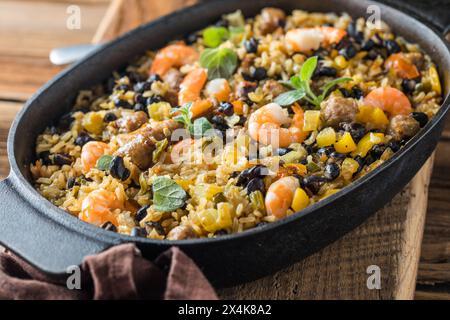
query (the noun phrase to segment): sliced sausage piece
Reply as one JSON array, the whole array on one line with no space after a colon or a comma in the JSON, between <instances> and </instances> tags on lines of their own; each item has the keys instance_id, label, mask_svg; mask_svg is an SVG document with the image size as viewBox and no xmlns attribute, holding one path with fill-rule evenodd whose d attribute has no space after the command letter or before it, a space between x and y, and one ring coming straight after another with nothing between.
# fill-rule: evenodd
<instances>
[{"instance_id":1,"label":"sliced sausage piece","mask_svg":"<svg viewBox=\"0 0 450 320\"><path fill-rule=\"evenodd\" d=\"M261 11L261 15L259 28L260 32L264 35L272 32L276 30L278 27L283 26L286 16L284 12L281 9L268 7L270 8L265 8Z\"/></svg>"},{"instance_id":2,"label":"sliced sausage piece","mask_svg":"<svg viewBox=\"0 0 450 320\"><path fill-rule=\"evenodd\" d=\"M414 119L411 115L398 115L393 117L390 121L387 132L396 140L399 141L405 138L409 138L413 136L420 130L420 126L419 122Z\"/></svg>"},{"instance_id":3,"label":"sliced sausage piece","mask_svg":"<svg viewBox=\"0 0 450 320\"><path fill-rule=\"evenodd\" d=\"M357 103L354 99L341 97L340 96L332 95L327 100L322 102L321 107L321 114L323 119L327 125L331 126L336 127L342 122L352 122L355 120L358 109Z\"/></svg>"},{"instance_id":4,"label":"sliced sausage piece","mask_svg":"<svg viewBox=\"0 0 450 320\"><path fill-rule=\"evenodd\" d=\"M142 170L148 169L152 163L152 154L156 146L156 142L167 138L169 139L174 130L182 127L182 124L174 120L170 119L155 123L145 125L136 131L130 134L129 141L116 151L116 155L124 157L125 156L129 156L132 162Z\"/></svg>"},{"instance_id":5,"label":"sliced sausage piece","mask_svg":"<svg viewBox=\"0 0 450 320\"><path fill-rule=\"evenodd\" d=\"M133 113L127 114L121 118L115 121L115 125L119 130L120 133L129 133L138 129L147 122L148 122L148 117L146 113L142 111L138 111Z\"/></svg>"},{"instance_id":6,"label":"sliced sausage piece","mask_svg":"<svg viewBox=\"0 0 450 320\"><path fill-rule=\"evenodd\" d=\"M197 238L198 237L192 228L193 227L181 225L183 226L178 226L174 228L168 233L167 238L167 239L172 240L181 240L193 238Z\"/></svg>"}]
</instances>

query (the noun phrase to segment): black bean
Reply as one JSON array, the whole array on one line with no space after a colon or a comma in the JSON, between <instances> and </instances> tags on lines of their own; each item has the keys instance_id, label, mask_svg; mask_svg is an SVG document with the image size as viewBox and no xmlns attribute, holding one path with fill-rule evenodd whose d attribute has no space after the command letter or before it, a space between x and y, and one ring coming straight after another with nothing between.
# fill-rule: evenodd
<instances>
[{"instance_id":1,"label":"black bean","mask_svg":"<svg viewBox=\"0 0 450 320\"><path fill-rule=\"evenodd\" d=\"M361 50L365 51L369 51L374 48L375 44L373 40L371 39L370 39L366 41L362 44L361 49Z\"/></svg>"},{"instance_id":2,"label":"black bean","mask_svg":"<svg viewBox=\"0 0 450 320\"><path fill-rule=\"evenodd\" d=\"M302 144L303 148L304 147L308 154L314 153L313 152L313 147L310 145L303 143Z\"/></svg>"},{"instance_id":3,"label":"black bean","mask_svg":"<svg viewBox=\"0 0 450 320\"><path fill-rule=\"evenodd\" d=\"M101 228L108 231L117 232L117 229L114 224L113 224L109 221L106 222L99 226L101 227L99 228Z\"/></svg>"},{"instance_id":4,"label":"black bean","mask_svg":"<svg viewBox=\"0 0 450 320\"><path fill-rule=\"evenodd\" d=\"M248 196L249 195L255 191L259 191L263 194L265 194L265 186L264 182L261 178L257 177L258 178L254 178L248 182L247 186L246 187Z\"/></svg>"},{"instance_id":5,"label":"black bean","mask_svg":"<svg viewBox=\"0 0 450 320\"><path fill-rule=\"evenodd\" d=\"M244 43L245 48L248 53L257 53L258 45L259 45L259 41L253 37L246 41Z\"/></svg>"},{"instance_id":6,"label":"black bean","mask_svg":"<svg viewBox=\"0 0 450 320\"><path fill-rule=\"evenodd\" d=\"M380 52L379 51L375 49L371 49L365 57L365 59L372 60L378 59L377 58L380 54Z\"/></svg>"},{"instance_id":7,"label":"black bean","mask_svg":"<svg viewBox=\"0 0 450 320\"><path fill-rule=\"evenodd\" d=\"M135 219L138 223L139 222L144 219L147 215L147 209L151 206L147 205L143 205L136 213L135 215Z\"/></svg>"},{"instance_id":8,"label":"black bean","mask_svg":"<svg viewBox=\"0 0 450 320\"><path fill-rule=\"evenodd\" d=\"M148 97L146 101L147 106L148 105L152 105L150 104L161 102L163 100L161 96L157 95L153 95L153 96Z\"/></svg>"},{"instance_id":9,"label":"black bean","mask_svg":"<svg viewBox=\"0 0 450 320\"><path fill-rule=\"evenodd\" d=\"M357 27L355 21L351 22L347 28L347 32L350 37L354 39L357 43L362 43L363 39L364 41L364 36L363 32L357 30Z\"/></svg>"},{"instance_id":10,"label":"black bean","mask_svg":"<svg viewBox=\"0 0 450 320\"><path fill-rule=\"evenodd\" d=\"M267 73L266 69L261 67L256 67L258 68L255 68L252 74L252 76L255 80L260 81L266 78L267 77Z\"/></svg>"},{"instance_id":11,"label":"black bean","mask_svg":"<svg viewBox=\"0 0 450 320\"><path fill-rule=\"evenodd\" d=\"M351 95L353 98L358 100L364 96L364 93L358 86L354 86L352 89L352 91Z\"/></svg>"},{"instance_id":12,"label":"black bean","mask_svg":"<svg viewBox=\"0 0 450 320\"><path fill-rule=\"evenodd\" d=\"M234 113L234 108L232 104L228 102L221 102L218 110L223 113L227 116L232 116Z\"/></svg>"},{"instance_id":13,"label":"black bean","mask_svg":"<svg viewBox=\"0 0 450 320\"><path fill-rule=\"evenodd\" d=\"M354 57L357 53L357 51L353 44L349 44L351 45L348 45L339 51L339 54L343 56L348 60Z\"/></svg>"},{"instance_id":14,"label":"black bean","mask_svg":"<svg viewBox=\"0 0 450 320\"><path fill-rule=\"evenodd\" d=\"M416 81L413 79L406 79L402 80L402 88L404 92L408 94L412 94L415 90L416 85Z\"/></svg>"},{"instance_id":15,"label":"black bean","mask_svg":"<svg viewBox=\"0 0 450 320\"><path fill-rule=\"evenodd\" d=\"M321 47L315 51L312 56L316 56L317 57L319 61L325 59L323 58L329 56L329 51L324 48Z\"/></svg>"},{"instance_id":16,"label":"black bean","mask_svg":"<svg viewBox=\"0 0 450 320\"><path fill-rule=\"evenodd\" d=\"M159 222L147 221L149 222L145 222L146 227L152 228L156 230L156 232L160 235L165 235L165 230ZM149 233L151 232L146 232Z\"/></svg>"},{"instance_id":17,"label":"black bean","mask_svg":"<svg viewBox=\"0 0 450 320\"><path fill-rule=\"evenodd\" d=\"M394 40L385 40L384 42L384 46L385 46L387 50L389 55L400 52L401 50L401 49L398 43Z\"/></svg>"},{"instance_id":18,"label":"black bean","mask_svg":"<svg viewBox=\"0 0 450 320\"><path fill-rule=\"evenodd\" d=\"M339 153L335 151L330 154L330 158L331 158L335 160L343 160L347 157L346 156L345 154Z\"/></svg>"},{"instance_id":19,"label":"black bean","mask_svg":"<svg viewBox=\"0 0 450 320\"><path fill-rule=\"evenodd\" d=\"M89 142L94 140L93 138L86 133L84 132L80 132L80 133L75 140L74 143L79 146L82 146Z\"/></svg>"},{"instance_id":20,"label":"black bean","mask_svg":"<svg viewBox=\"0 0 450 320\"><path fill-rule=\"evenodd\" d=\"M320 76L334 77L337 75L337 71L335 68L331 67L323 66L319 66L319 67L317 70L317 75Z\"/></svg>"},{"instance_id":21,"label":"black bean","mask_svg":"<svg viewBox=\"0 0 450 320\"><path fill-rule=\"evenodd\" d=\"M116 107L121 107L127 109L132 109L133 106L127 101L125 100L119 99L121 98L116 98L115 100L114 98L114 103Z\"/></svg>"},{"instance_id":22,"label":"black bean","mask_svg":"<svg viewBox=\"0 0 450 320\"><path fill-rule=\"evenodd\" d=\"M429 121L428 117L425 113L421 112L412 112L412 117L418 122L419 122L421 128L425 126L428 122Z\"/></svg>"},{"instance_id":23,"label":"black bean","mask_svg":"<svg viewBox=\"0 0 450 320\"><path fill-rule=\"evenodd\" d=\"M226 121L223 116L219 115L214 115L211 119L212 124L214 124L216 128L223 131L229 129L229 127L226 122Z\"/></svg>"},{"instance_id":24,"label":"black bean","mask_svg":"<svg viewBox=\"0 0 450 320\"><path fill-rule=\"evenodd\" d=\"M106 113L103 120L105 121L103 122L111 122L116 120L117 118L117 117L113 112L110 112Z\"/></svg>"},{"instance_id":25,"label":"black bean","mask_svg":"<svg viewBox=\"0 0 450 320\"><path fill-rule=\"evenodd\" d=\"M133 227L135 228L132 228L130 235L134 237L146 237L147 235L146 229L138 227Z\"/></svg>"},{"instance_id":26,"label":"black bean","mask_svg":"<svg viewBox=\"0 0 450 320\"><path fill-rule=\"evenodd\" d=\"M122 181L124 181L128 179L130 175L130 171L125 167L124 162L122 157L116 156L115 155L111 161L109 170L111 175L115 178L119 179Z\"/></svg>"},{"instance_id":27,"label":"black bean","mask_svg":"<svg viewBox=\"0 0 450 320\"><path fill-rule=\"evenodd\" d=\"M327 179L331 181L336 179L340 174L340 170L339 166L335 163L328 163L325 167L324 171L324 175Z\"/></svg>"},{"instance_id":28,"label":"black bean","mask_svg":"<svg viewBox=\"0 0 450 320\"><path fill-rule=\"evenodd\" d=\"M236 184L239 186L243 186L245 185L251 180L255 178L260 177L262 176L264 172L266 167L262 165L257 165L253 167L248 169L244 170L240 173Z\"/></svg>"},{"instance_id":29,"label":"black bean","mask_svg":"<svg viewBox=\"0 0 450 320\"><path fill-rule=\"evenodd\" d=\"M66 189L70 189L75 185L76 181L77 180L73 177L69 177L67 180L66 187Z\"/></svg>"},{"instance_id":30,"label":"black bean","mask_svg":"<svg viewBox=\"0 0 450 320\"><path fill-rule=\"evenodd\" d=\"M70 129L71 124L74 119L72 116L72 113L68 113L68 114L63 115L58 122L57 129L62 131L66 131Z\"/></svg>"},{"instance_id":31,"label":"black bean","mask_svg":"<svg viewBox=\"0 0 450 320\"><path fill-rule=\"evenodd\" d=\"M63 165L68 165L72 164L73 160L73 157L69 156L71 155L56 153L53 157L53 162L54 164L62 166Z\"/></svg>"},{"instance_id":32,"label":"black bean","mask_svg":"<svg viewBox=\"0 0 450 320\"><path fill-rule=\"evenodd\" d=\"M215 232L216 237L217 236L221 236L229 234L228 233L225 229L221 229Z\"/></svg>"},{"instance_id":33,"label":"black bean","mask_svg":"<svg viewBox=\"0 0 450 320\"><path fill-rule=\"evenodd\" d=\"M334 147L330 146L331 147L323 147L317 150L317 154L319 157L326 156L328 157L334 150Z\"/></svg>"},{"instance_id":34,"label":"black bean","mask_svg":"<svg viewBox=\"0 0 450 320\"><path fill-rule=\"evenodd\" d=\"M377 159L370 154L366 156L364 160L365 165L369 165L373 163L373 162L377 160Z\"/></svg>"},{"instance_id":35,"label":"black bean","mask_svg":"<svg viewBox=\"0 0 450 320\"><path fill-rule=\"evenodd\" d=\"M279 156L282 156L292 151L294 149L288 148L279 148L276 150L276 154Z\"/></svg>"},{"instance_id":36,"label":"black bean","mask_svg":"<svg viewBox=\"0 0 450 320\"><path fill-rule=\"evenodd\" d=\"M161 81L161 82L163 81L161 77L157 74L152 74L152 76L151 74L147 80L147 82L153 83L153 82L157 81Z\"/></svg>"},{"instance_id":37,"label":"black bean","mask_svg":"<svg viewBox=\"0 0 450 320\"><path fill-rule=\"evenodd\" d=\"M146 81L142 81L144 82L138 82L138 83L134 85L134 91L138 93L143 93L145 91L150 90L151 86L151 83Z\"/></svg>"},{"instance_id":38,"label":"black bean","mask_svg":"<svg viewBox=\"0 0 450 320\"><path fill-rule=\"evenodd\" d=\"M400 149L401 145L398 141L391 140L387 145L387 147L389 147L393 152L397 152Z\"/></svg>"},{"instance_id":39,"label":"black bean","mask_svg":"<svg viewBox=\"0 0 450 320\"><path fill-rule=\"evenodd\" d=\"M301 184L302 188L306 188L307 189L313 194L317 194L318 190L319 191L322 184L323 183L327 181L327 179L323 177L315 176L307 176L302 179L302 183Z\"/></svg>"},{"instance_id":40,"label":"black bean","mask_svg":"<svg viewBox=\"0 0 450 320\"><path fill-rule=\"evenodd\" d=\"M140 93L136 93L134 97L134 102L137 103L146 104L146 100L148 100Z\"/></svg>"},{"instance_id":41,"label":"black bean","mask_svg":"<svg viewBox=\"0 0 450 320\"><path fill-rule=\"evenodd\" d=\"M147 112L147 111L146 107L142 104L141 103L137 103L136 105L135 103L134 110L136 111L140 111Z\"/></svg>"},{"instance_id":42,"label":"black bean","mask_svg":"<svg viewBox=\"0 0 450 320\"><path fill-rule=\"evenodd\" d=\"M373 146L370 152L370 155L375 159L379 159L385 150L386 148L387 147L383 144L378 144Z\"/></svg>"},{"instance_id":43,"label":"black bean","mask_svg":"<svg viewBox=\"0 0 450 320\"><path fill-rule=\"evenodd\" d=\"M38 154L38 158L41 159L43 164L46 165L52 164L52 162L50 158L50 152L48 151L43 151Z\"/></svg>"},{"instance_id":44,"label":"black bean","mask_svg":"<svg viewBox=\"0 0 450 320\"><path fill-rule=\"evenodd\" d=\"M131 83L137 83L143 81L145 78L142 74L134 71L130 71L125 73L127 74L127 75Z\"/></svg>"},{"instance_id":45,"label":"black bean","mask_svg":"<svg viewBox=\"0 0 450 320\"><path fill-rule=\"evenodd\" d=\"M358 141L365 135L366 131L365 127L361 124L357 123L353 123L343 122L339 124L339 127L343 130L350 133L354 141L356 142Z\"/></svg>"},{"instance_id":46,"label":"black bean","mask_svg":"<svg viewBox=\"0 0 450 320\"><path fill-rule=\"evenodd\" d=\"M344 88L339 88L339 90L343 96L344 98L348 98L351 97L351 92L348 90Z\"/></svg>"},{"instance_id":47,"label":"black bean","mask_svg":"<svg viewBox=\"0 0 450 320\"><path fill-rule=\"evenodd\" d=\"M240 118L237 124L235 125L242 126L245 124L245 123L247 119L245 116L240 116Z\"/></svg>"},{"instance_id":48,"label":"black bean","mask_svg":"<svg viewBox=\"0 0 450 320\"><path fill-rule=\"evenodd\" d=\"M358 170L353 174L356 175L363 169L364 165L364 160L361 156L357 155L359 156L354 157L354 159L359 165Z\"/></svg>"}]
</instances>

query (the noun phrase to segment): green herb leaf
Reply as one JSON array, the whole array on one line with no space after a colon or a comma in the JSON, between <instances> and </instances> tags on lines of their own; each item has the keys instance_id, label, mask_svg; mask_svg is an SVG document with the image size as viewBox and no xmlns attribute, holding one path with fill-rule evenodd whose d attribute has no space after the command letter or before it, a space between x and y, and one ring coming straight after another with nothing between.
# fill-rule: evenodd
<instances>
[{"instance_id":1,"label":"green herb leaf","mask_svg":"<svg viewBox=\"0 0 450 320\"><path fill-rule=\"evenodd\" d=\"M304 88L304 86L305 82L301 80L299 76L293 76L290 78L290 82L292 86L296 89L300 89Z\"/></svg>"},{"instance_id":2,"label":"green herb leaf","mask_svg":"<svg viewBox=\"0 0 450 320\"><path fill-rule=\"evenodd\" d=\"M223 78L227 79L232 76L237 66L238 60L237 54L232 50L228 48L216 48L214 49L205 49L202 53L200 57L200 65L204 68L208 69L208 75L209 79Z\"/></svg>"},{"instance_id":3,"label":"green herb leaf","mask_svg":"<svg viewBox=\"0 0 450 320\"><path fill-rule=\"evenodd\" d=\"M301 99L306 95L305 91L301 89L296 89L298 90L294 90L283 93L275 98L274 102L280 105L281 106L288 106Z\"/></svg>"},{"instance_id":4,"label":"green herb leaf","mask_svg":"<svg viewBox=\"0 0 450 320\"><path fill-rule=\"evenodd\" d=\"M185 191L176 182L171 179L167 177L156 177L153 182L152 188L153 194L153 203L155 210L162 212L169 212L174 211L184 205L187 195Z\"/></svg>"},{"instance_id":5,"label":"green herb leaf","mask_svg":"<svg viewBox=\"0 0 450 320\"><path fill-rule=\"evenodd\" d=\"M243 26L233 27L235 26L230 26L228 30L230 35L229 38L232 39L239 36L240 35L245 32L245 28Z\"/></svg>"},{"instance_id":6,"label":"green herb leaf","mask_svg":"<svg viewBox=\"0 0 450 320\"><path fill-rule=\"evenodd\" d=\"M306 60L302 66L302 67L300 71L300 79L303 81L309 81L311 78L317 66L318 60L318 59L317 55Z\"/></svg>"},{"instance_id":7,"label":"green herb leaf","mask_svg":"<svg viewBox=\"0 0 450 320\"><path fill-rule=\"evenodd\" d=\"M96 168L100 170L105 171L109 170L110 164L113 158L111 155L103 155L98 159L96 164Z\"/></svg>"},{"instance_id":8,"label":"green herb leaf","mask_svg":"<svg viewBox=\"0 0 450 320\"><path fill-rule=\"evenodd\" d=\"M193 124L189 128L189 132L195 137L201 137L209 130L213 128L212 124L204 117L203 117L196 119Z\"/></svg>"},{"instance_id":9,"label":"green herb leaf","mask_svg":"<svg viewBox=\"0 0 450 320\"><path fill-rule=\"evenodd\" d=\"M185 104L179 108L176 108L172 109L171 113L173 114L179 112L179 114L173 118L176 121L181 123L187 128L191 125L192 111L191 113L192 102L190 102Z\"/></svg>"},{"instance_id":10,"label":"green herb leaf","mask_svg":"<svg viewBox=\"0 0 450 320\"><path fill-rule=\"evenodd\" d=\"M348 78L342 77L344 78L339 78L331 81L322 87L322 94L319 96L323 99L322 100L327 96L329 90L339 83L347 82L352 80L352 78L346 77Z\"/></svg>"},{"instance_id":11,"label":"green herb leaf","mask_svg":"<svg viewBox=\"0 0 450 320\"><path fill-rule=\"evenodd\" d=\"M223 41L227 40L230 36L230 32L224 27L216 27L212 26L214 27L209 27L203 30L203 40L205 45L211 48L215 48L219 46Z\"/></svg>"}]
</instances>

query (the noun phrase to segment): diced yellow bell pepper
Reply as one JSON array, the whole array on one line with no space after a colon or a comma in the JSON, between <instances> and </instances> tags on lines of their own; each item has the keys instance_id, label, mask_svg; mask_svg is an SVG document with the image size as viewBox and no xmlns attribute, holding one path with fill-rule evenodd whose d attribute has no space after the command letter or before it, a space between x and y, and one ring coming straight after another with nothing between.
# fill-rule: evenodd
<instances>
[{"instance_id":1,"label":"diced yellow bell pepper","mask_svg":"<svg viewBox=\"0 0 450 320\"><path fill-rule=\"evenodd\" d=\"M299 175L306 175L307 171L307 167L305 165L298 163L289 163L282 165L287 168L291 168L296 171L294 172Z\"/></svg>"},{"instance_id":2,"label":"diced yellow bell pepper","mask_svg":"<svg viewBox=\"0 0 450 320\"><path fill-rule=\"evenodd\" d=\"M357 147L350 133L346 131L334 145L334 147L337 152L345 154L353 151L357 149Z\"/></svg>"},{"instance_id":3,"label":"diced yellow bell pepper","mask_svg":"<svg viewBox=\"0 0 450 320\"><path fill-rule=\"evenodd\" d=\"M317 146L321 148L322 147L330 146L336 142L336 133L334 129L330 127L327 127L320 131L316 138Z\"/></svg>"},{"instance_id":4,"label":"diced yellow bell pepper","mask_svg":"<svg viewBox=\"0 0 450 320\"><path fill-rule=\"evenodd\" d=\"M313 131L318 129L320 125L320 111L314 110L308 110L304 112L304 123L303 130L306 131Z\"/></svg>"},{"instance_id":5,"label":"diced yellow bell pepper","mask_svg":"<svg viewBox=\"0 0 450 320\"><path fill-rule=\"evenodd\" d=\"M192 194L190 195L194 198L198 200L204 198L208 200L212 200L213 197L218 193L223 192L223 187L211 184L202 183L197 185L190 189Z\"/></svg>"},{"instance_id":6,"label":"diced yellow bell pepper","mask_svg":"<svg viewBox=\"0 0 450 320\"><path fill-rule=\"evenodd\" d=\"M188 191L190 186L194 184L194 181L192 180L176 179L175 178L175 182L180 186L186 191Z\"/></svg>"},{"instance_id":7,"label":"diced yellow bell pepper","mask_svg":"<svg viewBox=\"0 0 450 320\"><path fill-rule=\"evenodd\" d=\"M356 173L359 167L359 163L355 160L351 158L347 158L342 162L341 169L341 174L345 180L350 181L354 173Z\"/></svg>"},{"instance_id":8,"label":"diced yellow bell pepper","mask_svg":"<svg viewBox=\"0 0 450 320\"><path fill-rule=\"evenodd\" d=\"M385 137L383 133L377 133L369 132L359 141L355 151L352 152L352 157L361 156L361 157L365 157L370 150L371 150L374 145L383 143Z\"/></svg>"},{"instance_id":9,"label":"diced yellow bell pepper","mask_svg":"<svg viewBox=\"0 0 450 320\"><path fill-rule=\"evenodd\" d=\"M160 121L168 119L170 116L171 108L172 110L171 105L167 102L157 102L147 106L148 113L150 117L151 118L156 121Z\"/></svg>"},{"instance_id":10,"label":"diced yellow bell pepper","mask_svg":"<svg viewBox=\"0 0 450 320\"><path fill-rule=\"evenodd\" d=\"M340 69L344 69L348 66L348 62L343 55L338 55L334 60L335 65Z\"/></svg>"},{"instance_id":11,"label":"diced yellow bell pepper","mask_svg":"<svg viewBox=\"0 0 450 320\"><path fill-rule=\"evenodd\" d=\"M388 125L389 124L389 120L388 118L382 109L378 107L375 107L371 115L371 120L370 122L377 128L382 128Z\"/></svg>"},{"instance_id":12,"label":"diced yellow bell pepper","mask_svg":"<svg viewBox=\"0 0 450 320\"><path fill-rule=\"evenodd\" d=\"M292 207L293 210L297 212L302 210L308 206L310 201L309 197L305 191L301 188L297 188L294 194L294 196L291 207Z\"/></svg>"},{"instance_id":13,"label":"diced yellow bell pepper","mask_svg":"<svg viewBox=\"0 0 450 320\"><path fill-rule=\"evenodd\" d=\"M432 66L431 68L430 66L429 73L430 81L433 92L434 90L437 94L441 95L442 91L441 85L438 72L434 66Z\"/></svg>"},{"instance_id":14,"label":"diced yellow bell pepper","mask_svg":"<svg viewBox=\"0 0 450 320\"><path fill-rule=\"evenodd\" d=\"M226 202L222 202L217 205L217 209L210 208L204 210L199 213L200 219L201 224L206 231L211 232L215 232L218 230L227 228L231 227L232 223L232 205Z\"/></svg>"},{"instance_id":15,"label":"diced yellow bell pepper","mask_svg":"<svg viewBox=\"0 0 450 320\"><path fill-rule=\"evenodd\" d=\"M372 115L373 109L371 106L367 106L363 105L359 107L359 111L357 115L356 116L356 120L357 122L366 123L370 122Z\"/></svg>"},{"instance_id":16,"label":"diced yellow bell pepper","mask_svg":"<svg viewBox=\"0 0 450 320\"><path fill-rule=\"evenodd\" d=\"M100 113L94 112L88 112L84 117L82 121L82 126L90 133L98 135L102 133L103 127L103 117Z\"/></svg>"}]
</instances>

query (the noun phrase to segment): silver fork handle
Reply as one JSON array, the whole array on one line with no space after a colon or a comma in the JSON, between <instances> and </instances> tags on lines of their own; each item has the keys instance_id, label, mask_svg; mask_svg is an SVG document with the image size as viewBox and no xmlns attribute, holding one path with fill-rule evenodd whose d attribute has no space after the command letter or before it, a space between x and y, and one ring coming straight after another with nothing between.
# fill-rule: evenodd
<instances>
[{"instance_id":1,"label":"silver fork handle","mask_svg":"<svg viewBox=\"0 0 450 320\"><path fill-rule=\"evenodd\" d=\"M50 53L49 58L52 64L57 65L63 65L72 63L79 60L99 47L101 45L95 44L81 44L77 45L52 49Z\"/></svg>"}]
</instances>

